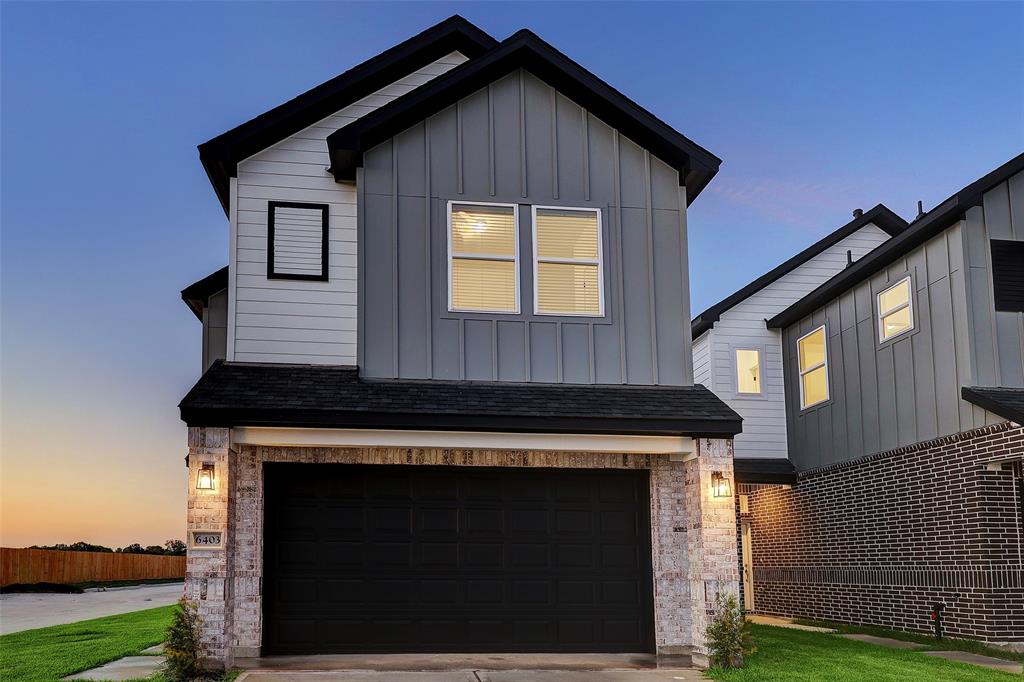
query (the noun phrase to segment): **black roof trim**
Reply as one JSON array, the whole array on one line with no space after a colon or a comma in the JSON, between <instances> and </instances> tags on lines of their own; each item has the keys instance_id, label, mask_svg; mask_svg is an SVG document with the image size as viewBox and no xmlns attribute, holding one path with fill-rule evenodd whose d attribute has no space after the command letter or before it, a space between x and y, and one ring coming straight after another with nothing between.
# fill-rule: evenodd
<instances>
[{"instance_id":1,"label":"black roof trim","mask_svg":"<svg viewBox=\"0 0 1024 682\"><path fill-rule=\"evenodd\" d=\"M376 379L359 378L356 367L242 363L216 361L179 404L181 418L190 426L282 426L320 428L367 428L652 435L729 438L741 431L741 417L704 386L641 386Z\"/></svg>"},{"instance_id":2,"label":"black roof trim","mask_svg":"<svg viewBox=\"0 0 1024 682\"><path fill-rule=\"evenodd\" d=\"M963 399L986 410L1019 424L1024 425L1024 388L988 387L962 387L961 394Z\"/></svg>"},{"instance_id":3,"label":"black roof trim","mask_svg":"<svg viewBox=\"0 0 1024 682\"><path fill-rule=\"evenodd\" d=\"M878 247L848 268L830 279L785 310L768 321L768 328L785 328L795 323L836 298L843 293L963 218L966 210L981 204L984 193L1024 169L1024 154L1020 154L998 168L949 197L922 217L912 223L907 230Z\"/></svg>"},{"instance_id":4,"label":"black roof trim","mask_svg":"<svg viewBox=\"0 0 1024 682\"><path fill-rule=\"evenodd\" d=\"M331 134L327 139L331 157L331 170L338 181L355 181L355 168L361 166L363 153L378 144L518 68L526 69L648 150L680 171L680 184L686 186L690 203L718 171L721 160L674 129L591 73L530 31L523 28L490 51L459 66Z\"/></svg>"},{"instance_id":5,"label":"black roof trim","mask_svg":"<svg viewBox=\"0 0 1024 682\"><path fill-rule=\"evenodd\" d=\"M226 214L229 206L229 178L235 176L238 162L289 136L453 51L458 51L471 59L498 45L496 40L461 16L454 15L438 24L288 101L198 146L201 161Z\"/></svg>"},{"instance_id":6,"label":"black roof trim","mask_svg":"<svg viewBox=\"0 0 1024 682\"><path fill-rule=\"evenodd\" d=\"M908 222L882 204L878 205L823 238L729 296L705 310L691 321L691 335L694 340L713 327L723 313L762 289L868 224L871 222L894 238L908 228Z\"/></svg>"},{"instance_id":7,"label":"black roof trim","mask_svg":"<svg viewBox=\"0 0 1024 682\"><path fill-rule=\"evenodd\" d=\"M788 484L796 484L797 476L794 466L788 458L759 458L734 458L734 475L737 483Z\"/></svg>"},{"instance_id":8,"label":"black roof trim","mask_svg":"<svg viewBox=\"0 0 1024 682\"><path fill-rule=\"evenodd\" d=\"M209 296L228 288L228 265L224 267L185 288L181 292L182 299L198 319L202 320L202 311L208 304Z\"/></svg>"}]
</instances>

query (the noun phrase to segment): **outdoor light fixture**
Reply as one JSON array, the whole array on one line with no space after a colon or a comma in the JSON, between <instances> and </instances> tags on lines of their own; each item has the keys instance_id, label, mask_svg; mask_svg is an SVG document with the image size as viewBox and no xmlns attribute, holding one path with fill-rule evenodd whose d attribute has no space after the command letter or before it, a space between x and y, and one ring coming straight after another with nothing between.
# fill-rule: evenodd
<instances>
[{"instance_id":1,"label":"outdoor light fixture","mask_svg":"<svg viewBox=\"0 0 1024 682\"><path fill-rule=\"evenodd\" d=\"M732 494L730 481L719 471L712 472L712 496L718 498L731 497Z\"/></svg>"},{"instance_id":2,"label":"outdoor light fixture","mask_svg":"<svg viewBox=\"0 0 1024 682\"><path fill-rule=\"evenodd\" d=\"M202 490L214 490L214 464L211 462L204 462L197 476L197 489Z\"/></svg>"}]
</instances>

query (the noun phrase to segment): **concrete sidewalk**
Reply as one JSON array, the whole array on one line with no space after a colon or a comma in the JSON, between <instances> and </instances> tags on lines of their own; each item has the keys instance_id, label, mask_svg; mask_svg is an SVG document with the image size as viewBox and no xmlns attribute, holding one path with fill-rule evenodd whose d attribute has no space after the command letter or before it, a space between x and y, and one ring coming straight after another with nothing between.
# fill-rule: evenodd
<instances>
[{"instance_id":1,"label":"concrete sidewalk","mask_svg":"<svg viewBox=\"0 0 1024 682\"><path fill-rule=\"evenodd\" d=\"M183 595L183 582L134 587L112 588L105 591L87 591L81 594L23 593L0 595L0 634L4 634L68 623L174 604Z\"/></svg>"}]
</instances>

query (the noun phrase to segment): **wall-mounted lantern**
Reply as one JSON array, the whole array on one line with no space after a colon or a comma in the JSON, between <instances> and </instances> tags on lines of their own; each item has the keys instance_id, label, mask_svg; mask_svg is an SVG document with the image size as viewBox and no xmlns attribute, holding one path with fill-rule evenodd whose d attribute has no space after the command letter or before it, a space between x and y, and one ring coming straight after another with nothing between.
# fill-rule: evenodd
<instances>
[{"instance_id":1,"label":"wall-mounted lantern","mask_svg":"<svg viewBox=\"0 0 1024 682\"><path fill-rule=\"evenodd\" d=\"M215 469L213 462L204 462L197 476L197 489L202 490L213 490L215 483L214 477Z\"/></svg>"},{"instance_id":2,"label":"wall-mounted lantern","mask_svg":"<svg viewBox=\"0 0 1024 682\"><path fill-rule=\"evenodd\" d=\"M732 497L732 493L730 480L720 471L714 471L712 474L712 495L716 498L723 498Z\"/></svg>"}]
</instances>

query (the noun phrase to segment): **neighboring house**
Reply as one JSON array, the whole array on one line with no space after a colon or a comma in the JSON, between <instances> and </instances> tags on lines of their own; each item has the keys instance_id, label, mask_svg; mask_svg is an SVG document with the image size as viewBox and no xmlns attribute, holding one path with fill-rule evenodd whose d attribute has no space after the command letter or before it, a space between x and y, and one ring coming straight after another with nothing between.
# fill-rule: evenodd
<instances>
[{"instance_id":1,"label":"neighboring house","mask_svg":"<svg viewBox=\"0 0 1024 682\"><path fill-rule=\"evenodd\" d=\"M181 296L203 323L203 376L179 405L189 429L188 596L199 603L206 654L219 664L257 655L362 652L637 652L703 657L706 616L717 593L737 590L731 444L742 420L708 389L694 384L690 353L686 209L718 170L720 161L526 30L498 42L456 16L201 146L199 154L229 219L229 266L185 289Z\"/></svg>"},{"instance_id":2,"label":"neighboring house","mask_svg":"<svg viewBox=\"0 0 1024 682\"><path fill-rule=\"evenodd\" d=\"M785 408L786 454L798 473L792 486L739 485L742 558L747 606L758 612L931 631L939 618L945 634L1008 642L1024 642L1024 482L1024 158L1022 154L952 196L903 230L763 322L765 333L781 334ZM745 437L749 413L728 392L720 394L745 417ZM737 438L736 453L755 455ZM737 478L745 466L737 459Z\"/></svg>"}]
</instances>

